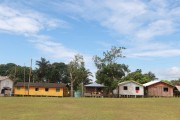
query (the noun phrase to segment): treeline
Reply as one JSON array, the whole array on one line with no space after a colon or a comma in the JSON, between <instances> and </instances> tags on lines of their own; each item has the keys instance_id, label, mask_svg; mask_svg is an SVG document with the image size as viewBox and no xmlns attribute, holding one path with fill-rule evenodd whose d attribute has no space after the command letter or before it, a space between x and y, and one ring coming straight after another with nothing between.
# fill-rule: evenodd
<instances>
[{"instance_id":1,"label":"treeline","mask_svg":"<svg viewBox=\"0 0 180 120\"><path fill-rule=\"evenodd\" d=\"M55 83L62 82L67 83L68 81L67 65L66 64L61 62L62 63L54 63L50 64L48 60L47 62L45 58L41 58L41 61L36 61L36 65L39 66L33 70L32 71L31 76L30 74L30 70L31 68L29 67L17 65L13 63L3 64L0 65L0 75L3 76L8 76L15 81L22 82L28 82L29 80L29 75L30 77L31 82L50 82Z\"/></svg>"},{"instance_id":2,"label":"treeline","mask_svg":"<svg viewBox=\"0 0 180 120\"><path fill-rule=\"evenodd\" d=\"M31 68L29 67L17 65L13 63L3 64L0 65L0 75L3 76L9 76L15 83L18 82L29 82L30 79L30 82L39 82L54 83L58 83L62 82L71 85L73 90L77 90L81 83L86 84L90 83L91 79L88 77L93 75L91 73L88 69L85 68L83 57L80 55L75 55L75 58L68 64L66 64L62 62L55 62L51 64L49 61L44 58L40 58L42 59L36 61L36 63L37 67L35 69L31 70Z\"/></svg>"}]
</instances>

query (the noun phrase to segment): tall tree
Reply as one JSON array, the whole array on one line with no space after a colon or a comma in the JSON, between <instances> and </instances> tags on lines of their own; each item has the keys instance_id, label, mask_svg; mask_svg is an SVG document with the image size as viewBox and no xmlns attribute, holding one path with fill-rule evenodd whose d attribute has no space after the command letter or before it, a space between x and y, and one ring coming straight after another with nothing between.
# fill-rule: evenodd
<instances>
[{"instance_id":1,"label":"tall tree","mask_svg":"<svg viewBox=\"0 0 180 120\"><path fill-rule=\"evenodd\" d=\"M125 73L129 72L128 66L124 64L120 64L116 63L118 59L118 58L122 58L126 57L122 55L122 50L126 49L123 47L117 47L113 46L110 51L103 52L103 58L96 56L94 56L94 62L98 70L96 74L97 82L102 83L106 86L107 90L108 93L112 92L112 90L116 88L119 82L124 75L125 77Z\"/></svg>"},{"instance_id":2,"label":"tall tree","mask_svg":"<svg viewBox=\"0 0 180 120\"><path fill-rule=\"evenodd\" d=\"M89 73L85 68L83 57L83 56L78 54L76 55L75 55L74 59L71 61L70 62L68 65L68 70L70 79L71 91L71 97L73 97L74 89L78 89L77 88L82 81L83 79L87 77ZM82 77L83 75L84 77L84 78Z\"/></svg>"},{"instance_id":3,"label":"tall tree","mask_svg":"<svg viewBox=\"0 0 180 120\"><path fill-rule=\"evenodd\" d=\"M86 69L84 66L82 69L82 75L80 76L82 81L81 82L85 85L91 83L89 82L93 80L89 78L90 76L93 77L92 73L88 70L90 69Z\"/></svg>"},{"instance_id":4,"label":"tall tree","mask_svg":"<svg viewBox=\"0 0 180 120\"><path fill-rule=\"evenodd\" d=\"M37 64L38 68L36 68L37 76L37 78L40 80L38 81L49 82L49 78L48 80L49 76L48 77L49 73L49 66L50 62L46 60L46 59L41 57L41 60L40 61L36 61L36 66Z\"/></svg>"}]
</instances>

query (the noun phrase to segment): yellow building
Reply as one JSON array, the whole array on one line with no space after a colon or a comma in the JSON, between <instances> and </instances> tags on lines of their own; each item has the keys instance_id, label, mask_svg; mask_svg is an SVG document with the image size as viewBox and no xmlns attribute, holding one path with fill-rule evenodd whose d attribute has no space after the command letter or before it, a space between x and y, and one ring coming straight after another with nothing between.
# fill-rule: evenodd
<instances>
[{"instance_id":1,"label":"yellow building","mask_svg":"<svg viewBox=\"0 0 180 120\"><path fill-rule=\"evenodd\" d=\"M17 95L23 95L38 96L67 96L67 91L66 84L62 83L31 83L27 84L29 83L18 82L15 86L14 89L14 93L15 97Z\"/></svg>"}]
</instances>

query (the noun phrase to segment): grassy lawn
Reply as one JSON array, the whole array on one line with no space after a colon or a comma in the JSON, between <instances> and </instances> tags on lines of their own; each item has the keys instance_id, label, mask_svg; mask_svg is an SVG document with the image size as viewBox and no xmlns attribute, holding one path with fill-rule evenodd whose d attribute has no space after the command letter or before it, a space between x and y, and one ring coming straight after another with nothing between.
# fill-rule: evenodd
<instances>
[{"instance_id":1,"label":"grassy lawn","mask_svg":"<svg viewBox=\"0 0 180 120\"><path fill-rule=\"evenodd\" d=\"M180 120L180 98L125 98L119 99L121 98L66 98L44 97L0 97L0 120L64 120L120 120Z\"/></svg>"}]
</instances>

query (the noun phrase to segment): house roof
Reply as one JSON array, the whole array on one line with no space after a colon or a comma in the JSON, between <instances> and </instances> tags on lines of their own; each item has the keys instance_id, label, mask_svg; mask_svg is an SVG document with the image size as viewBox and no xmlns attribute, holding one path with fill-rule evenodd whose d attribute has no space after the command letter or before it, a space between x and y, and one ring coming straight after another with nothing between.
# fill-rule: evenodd
<instances>
[{"instance_id":1,"label":"house roof","mask_svg":"<svg viewBox=\"0 0 180 120\"><path fill-rule=\"evenodd\" d=\"M171 86L174 87L174 86L166 82L165 82L158 80L153 80L155 81L151 81L142 85L145 87L150 86L157 83L161 82Z\"/></svg>"},{"instance_id":2,"label":"house roof","mask_svg":"<svg viewBox=\"0 0 180 120\"><path fill-rule=\"evenodd\" d=\"M95 82L94 83L86 85L84 86L87 87L106 87L102 84L99 84Z\"/></svg>"},{"instance_id":3,"label":"house roof","mask_svg":"<svg viewBox=\"0 0 180 120\"><path fill-rule=\"evenodd\" d=\"M10 78L7 76L0 76L0 81L2 81Z\"/></svg>"},{"instance_id":4,"label":"house roof","mask_svg":"<svg viewBox=\"0 0 180 120\"><path fill-rule=\"evenodd\" d=\"M159 80L155 80L153 81L148 82L142 85L144 86L144 87L152 85L157 83L161 81Z\"/></svg>"},{"instance_id":5,"label":"house roof","mask_svg":"<svg viewBox=\"0 0 180 120\"><path fill-rule=\"evenodd\" d=\"M143 85L135 81L131 80L129 81L125 81L118 84L119 85L123 85L129 83L133 83L137 84L141 86L143 86Z\"/></svg>"},{"instance_id":6,"label":"house roof","mask_svg":"<svg viewBox=\"0 0 180 120\"><path fill-rule=\"evenodd\" d=\"M178 90L180 93L180 86L175 86Z\"/></svg>"},{"instance_id":7,"label":"house roof","mask_svg":"<svg viewBox=\"0 0 180 120\"><path fill-rule=\"evenodd\" d=\"M51 88L61 88L59 87L63 88L61 87L66 87L66 84L62 83L29 83L29 86L32 87L38 87ZM16 86L15 84L16 87L20 87L24 86L24 82L17 82ZM26 88L28 86L28 82L26 82L25 84Z\"/></svg>"}]
</instances>

